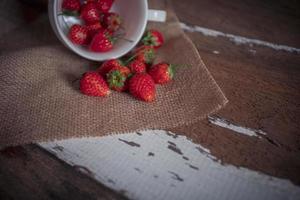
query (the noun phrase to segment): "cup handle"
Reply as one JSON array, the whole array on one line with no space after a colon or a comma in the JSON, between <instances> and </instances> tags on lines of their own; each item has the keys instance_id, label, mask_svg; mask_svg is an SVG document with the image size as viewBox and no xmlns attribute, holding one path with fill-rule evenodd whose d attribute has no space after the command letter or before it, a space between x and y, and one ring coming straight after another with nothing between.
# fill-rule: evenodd
<instances>
[{"instance_id":1,"label":"cup handle","mask_svg":"<svg viewBox=\"0 0 300 200\"><path fill-rule=\"evenodd\" d=\"M147 17L148 21L163 22L167 21L166 20L166 15L167 15L166 11L161 10L157 10L149 9L148 11L148 15Z\"/></svg>"}]
</instances>

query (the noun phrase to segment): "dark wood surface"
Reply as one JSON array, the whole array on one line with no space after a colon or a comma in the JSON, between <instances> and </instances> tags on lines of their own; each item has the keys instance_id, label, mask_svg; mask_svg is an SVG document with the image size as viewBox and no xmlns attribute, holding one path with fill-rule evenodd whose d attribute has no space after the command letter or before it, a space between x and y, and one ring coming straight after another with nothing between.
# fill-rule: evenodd
<instances>
[{"instance_id":1,"label":"dark wood surface","mask_svg":"<svg viewBox=\"0 0 300 200\"><path fill-rule=\"evenodd\" d=\"M13 199L28 199L32 200L51 199L69 200L72 199L85 200L89 199L106 200L125 199L122 195L122 191L118 192L109 189L78 171L35 145L25 145L27 146L20 147L8 148L0 152L0 200Z\"/></svg>"},{"instance_id":2,"label":"dark wood surface","mask_svg":"<svg viewBox=\"0 0 300 200\"><path fill-rule=\"evenodd\" d=\"M191 24L196 24L208 28L218 30L229 33L244 36L250 38L254 38L286 45L300 47L300 2L296 0L284 1L286 0L268 0L264 1L252 0L246 0L242 1L238 0L231 0L227 1L217 0L192 0L180 1L172 0L177 14L181 20Z\"/></svg>"},{"instance_id":3,"label":"dark wood surface","mask_svg":"<svg viewBox=\"0 0 300 200\"><path fill-rule=\"evenodd\" d=\"M300 135L299 131L300 103L299 87L300 83L300 58L298 54L276 50L260 46L235 45L226 38L205 36L199 33L187 33L195 44L208 68L228 98L230 102L218 115L244 126L263 130L267 133L270 140L275 141L275 145L269 141L239 135L231 131L213 125L205 121L192 125L188 134L192 139L195 134L199 135L197 142L211 150L213 154L223 162L256 170L275 176L292 180L295 184L300 184ZM28 145L24 147L11 148L0 153L0 199L123 199L122 195L107 188L70 167L35 145ZM175 10L180 20L185 23L209 28L224 32L267 41L277 44L283 44L300 48L300 7L298 1L252 1L248 0L244 1L232 0L227 1L191 0L181 1L173 0ZM31 8L26 7L24 13L32 12ZM29 17L29 21L36 16L41 10ZM178 132L185 131L179 128L174 130ZM218 51L219 55L212 52Z\"/></svg>"},{"instance_id":4,"label":"dark wood surface","mask_svg":"<svg viewBox=\"0 0 300 200\"><path fill-rule=\"evenodd\" d=\"M267 132L269 139L278 145L273 144L267 140L259 140L254 138L241 136L231 131L211 125L206 122L197 123L192 126L187 134L192 137L196 134L201 135L198 142L212 150L213 154L226 163L242 166L272 175L289 179L300 185L300 125L299 121L300 113L300 94L299 90L300 80L300 58L299 54L284 51L280 51L260 46L237 45L223 37L210 37L197 33L187 33L195 44L205 64L229 100L228 105L217 114L239 125L263 130ZM268 41L277 44L286 44L296 47L300 46L299 22L297 2L289 2L288 5L282 1L271 2L249 1L203 1L189 0L182 3L173 0L176 12L182 22L209 28L220 31ZM178 132L186 130L186 127L173 130ZM215 50L221 53L214 54Z\"/></svg>"}]
</instances>

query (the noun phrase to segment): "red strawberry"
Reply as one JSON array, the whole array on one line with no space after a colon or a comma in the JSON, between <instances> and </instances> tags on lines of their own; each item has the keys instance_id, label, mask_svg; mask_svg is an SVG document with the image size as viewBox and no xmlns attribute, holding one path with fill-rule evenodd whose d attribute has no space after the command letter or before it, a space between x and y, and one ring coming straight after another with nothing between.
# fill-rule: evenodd
<instances>
[{"instance_id":1,"label":"red strawberry","mask_svg":"<svg viewBox=\"0 0 300 200\"><path fill-rule=\"evenodd\" d=\"M69 31L69 35L68 36L71 41L75 44L83 45L88 44L88 39L89 41L88 34L88 29L87 31L86 27L76 24L72 26Z\"/></svg>"},{"instance_id":2,"label":"red strawberry","mask_svg":"<svg viewBox=\"0 0 300 200\"><path fill-rule=\"evenodd\" d=\"M151 76L145 73L139 73L141 74L136 74L130 79L129 84L129 92L135 97L140 100L148 102L151 102L155 100L156 93L155 84Z\"/></svg>"},{"instance_id":3,"label":"red strawberry","mask_svg":"<svg viewBox=\"0 0 300 200\"><path fill-rule=\"evenodd\" d=\"M96 5L98 10L100 10L100 12L105 13L109 12L109 11L112 6L114 2L114 0L96 0Z\"/></svg>"},{"instance_id":4,"label":"red strawberry","mask_svg":"<svg viewBox=\"0 0 300 200\"><path fill-rule=\"evenodd\" d=\"M128 66L132 73L144 73L146 71L146 67L145 63L139 60L133 60Z\"/></svg>"},{"instance_id":5,"label":"red strawberry","mask_svg":"<svg viewBox=\"0 0 300 200\"><path fill-rule=\"evenodd\" d=\"M113 47L114 40L110 33L104 30L100 30L94 37L91 42L89 49L94 52L106 52L112 49Z\"/></svg>"},{"instance_id":6,"label":"red strawberry","mask_svg":"<svg viewBox=\"0 0 300 200\"><path fill-rule=\"evenodd\" d=\"M121 66L115 66L110 70L117 70L121 72L124 76L128 77L129 76L131 72L129 68L125 66L119 65Z\"/></svg>"},{"instance_id":7,"label":"red strawberry","mask_svg":"<svg viewBox=\"0 0 300 200\"><path fill-rule=\"evenodd\" d=\"M165 84L169 82L173 79L174 73L174 66L170 65L172 64L164 63L160 63L151 67L149 71L148 70L149 76L150 74L154 81L154 82L158 84Z\"/></svg>"},{"instance_id":8,"label":"red strawberry","mask_svg":"<svg viewBox=\"0 0 300 200\"><path fill-rule=\"evenodd\" d=\"M62 4L62 8L63 10L74 11L79 11L81 6L80 0L63 0Z\"/></svg>"},{"instance_id":9,"label":"red strawberry","mask_svg":"<svg viewBox=\"0 0 300 200\"><path fill-rule=\"evenodd\" d=\"M104 77L106 77L107 74L112 68L122 66L122 62L120 60L116 59L110 59L112 60L108 60L102 63L102 65L97 69L98 73Z\"/></svg>"},{"instance_id":10,"label":"red strawberry","mask_svg":"<svg viewBox=\"0 0 300 200\"><path fill-rule=\"evenodd\" d=\"M84 74L80 81L80 90L83 94L91 96L102 96L100 97L108 96L110 93L110 91L104 79L96 72L88 72Z\"/></svg>"},{"instance_id":11,"label":"red strawberry","mask_svg":"<svg viewBox=\"0 0 300 200\"><path fill-rule=\"evenodd\" d=\"M154 47L156 49L162 46L164 42L164 39L162 35L159 31L153 29L146 31L146 32L142 40L142 43L145 45Z\"/></svg>"},{"instance_id":12,"label":"red strawberry","mask_svg":"<svg viewBox=\"0 0 300 200\"><path fill-rule=\"evenodd\" d=\"M144 46L146 45L142 46L135 50L135 59L145 63L147 64L151 64L154 61L156 53L155 49L150 46Z\"/></svg>"},{"instance_id":13,"label":"red strawberry","mask_svg":"<svg viewBox=\"0 0 300 200\"><path fill-rule=\"evenodd\" d=\"M92 2L90 2L85 4L84 4L81 9L80 13L80 17L88 24L92 24L98 22L100 19L100 13L96 7L96 4Z\"/></svg>"},{"instance_id":14,"label":"red strawberry","mask_svg":"<svg viewBox=\"0 0 300 200\"><path fill-rule=\"evenodd\" d=\"M123 66L115 66L117 67L113 67L107 75L107 81L109 85L109 87L113 90L120 92L127 90L128 86L127 79L130 74L130 70L127 67Z\"/></svg>"},{"instance_id":15,"label":"red strawberry","mask_svg":"<svg viewBox=\"0 0 300 200\"><path fill-rule=\"evenodd\" d=\"M116 13L114 13L110 12L112 13L107 13L103 14L103 18L102 19L104 27L108 29L109 31L113 32L117 31L120 27L121 23L121 17Z\"/></svg>"},{"instance_id":16,"label":"red strawberry","mask_svg":"<svg viewBox=\"0 0 300 200\"><path fill-rule=\"evenodd\" d=\"M102 29L102 25L101 25L100 21L99 21L95 22L96 23L86 25L87 31L88 29L88 34L90 38L93 38L95 34L101 30Z\"/></svg>"}]
</instances>

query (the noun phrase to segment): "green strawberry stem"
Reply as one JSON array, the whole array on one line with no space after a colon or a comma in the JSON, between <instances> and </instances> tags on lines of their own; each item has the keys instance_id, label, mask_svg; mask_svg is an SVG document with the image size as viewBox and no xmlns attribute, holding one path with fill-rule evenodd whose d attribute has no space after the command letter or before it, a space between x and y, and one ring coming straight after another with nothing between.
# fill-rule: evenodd
<instances>
[{"instance_id":1,"label":"green strawberry stem","mask_svg":"<svg viewBox=\"0 0 300 200\"><path fill-rule=\"evenodd\" d=\"M126 79L126 77L122 75L120 71L114 71L110 74L107 74L107 76L110 88L115 87L123 87L124 85L124 83Z\"/></svg>"},{"instance_id":2,"label":"green strawberry stem","mask_svg":"<svg viewBox=\"0 0 300 200\"><path fill-rule=\"evenodd\" d=\"M121 33L113 35L113 38L126 40L126 41L130 42L134 42L133 41L124 37L126 34L127 33Z\"/></svg>"},{"instance_id":3,"label":"green strawberry stem","mask_svg":"<svg viewBox=\"0 0 300 200\"><path fill-rule=\"evenodd\" d=\"M79 16L79 13L76 11L70 11L66 10L58 14L58 16L64 15L67 16Z\"/></svg>"},{"instance_id":4,"label":"green strawberry stem","mask_svg":"<svg viewBox=\"0 0 300 200\"><path fill-rule=\"evenodd\" d=\"M125 59L124 63L126 67L132 60L134 60L137 55L135 53L134 55L130 57L126 60Z\"/></svg>"},{"instance_id":5,"label":"green strawberry stem","mask_svg":"<svg viewBox=\"0 0 300 200\"><path fill-rule=\"evenodd\" d=\"M150 32L148 31L147 30L143 38L142 39L142 43L145 45L151 45L152 43L151 44L151 39L152 37Z\"/></svg>"},{"instance_id":6,"label":"green strawberry stem","mask_svg":"<svg viewBox=\"0 0 300 200\"><path fill-rule=\"evenodd\" d=\"M134 60L137 55L135 54L133 55L126 60L124 62L125 65L129 64L132 60ZM146 51L145 49L144 51Z\"/></svg>"},{"instance_id":7,"label":"green strawberry stem","mask_svg":"<svg viewBox=\"0 0 300 200\"><path fill-rule=\"evenodd\" d=\"M127 41L131 43L135 42L134 41L129 39L117 36L114 36L115 39L121 39Z\"/></svg>"},{"instance_id":8,"label":"green strawberry stem","mask_svg":"<svg viewBox=\"0 0 300 200\"><path fill-rule=\"evenodd\" d=\"M117 35L112 35L106 34L106 35L113 44L119 39L122 39L126 41L131 43L135 41L133 41L132 40L122 37L125 35L121 34Z\"/></svg>"}]
</instances>

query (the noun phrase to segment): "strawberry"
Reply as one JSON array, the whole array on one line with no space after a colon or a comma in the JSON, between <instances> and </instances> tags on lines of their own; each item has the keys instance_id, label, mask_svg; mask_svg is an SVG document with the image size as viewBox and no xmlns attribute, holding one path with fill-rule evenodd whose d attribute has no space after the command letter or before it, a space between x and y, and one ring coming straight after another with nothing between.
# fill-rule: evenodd
<instances>
[{"instance_id":1,"label":"strawberry","mask_svg":"<svg viewBox=\"0 0 300 200\"><path fill-rule=\"evenodd\" d=\"M142 43L145 45L154 47L156 49L162 46L164 42L164 39L162 35L159 31L152 29L147 31L146 32L143 38L142 39Z\"/></svg>"},{"instance_id":2,"label":"strawberry","mask_svg":"<svg viewBox=\"0 0 300 200\"><path fill-rule=\"evenodd\" d=\"M85 4L84 4L81 9L80 14L81 19L83 19L86 23L87 24L92 24L98 22L100 19L100 13L96 7L96 4L92 2L90 2Z\"/></svg>"},{"instance_id":3,"label":"strawberry","mask_svg":"<svg viewBox=\"0 0 300 200\"><path fill-rule=\"evenodd\" d=\"M132 73L144 73L146 71L146 67L145 63L139 60L132 60L134 61L130 62L128 66Z\"/></svg>"},{"instance_id":4,"label":"strawberry","mask_svg":"<svg viewBox=\"0 0 300 200\"><path fill-rule=\"evenodd\" d=\"M165 84L169 82L173 79L174 73L174 66L170 64L166 63L160 63L151 67L149 71L148 70L149 75L153 78L154 82L158 84Z\"/></svg>"},{"instance_id":5,"label":"strawberry","mask_svg":"<svg viewBox=\"0 0 300 200\"><path fill-rule=\"evenodd\" d=\"M134 55L135 59L138 60L147 64L151 64L154 61L156 53L155 49L150 46L144 46L146 45L142 46L135 50Z\"/></svg>"},{"instance_id":6,"label":"strawberry","mask_svg":"<svg viewBox=\"0 0 300 200\"><path fill-rule=\"evenodd\" d=\"M121 23L121 18L118 14L111 12L109 13L104 13L102 17L103 26L110 31L113 32L117 31L120 27Z\"/></svg>"},{"instance_id":7,"label":"strawberry","mask_svg":"<svg viewBox=\"0 0 300 200\"><path fill-rule=\"evenodd\" d=\"M98 73L104 77L106 77L107 74L112 68L122 66L122 62L120 60L116 59L110 59L112 60L108 60L102 63L102 65L97 69Z\"/></svg>"},{"instance_id":8,"label":"strawberry","mask_svg":"<svg viewBox=\"0 0 300 200\"><path fill-rule=\"evenodd\" d=\"M124 76L128 77L129 76L131 72L129 68L125 66L121 65L119 66L114 66L111 70L111 71L116 70L120 71Z\"/></svg>"},{"instance_id":9,"label":"strawberry","mask_svg":"<svg viewBox=\"0 0 300 200\"><path fill-rule=\"evenodd\" d=\"M103 78L96 72L86 72L82 77L80 81L80 90L83 94L91 96L97 96L104 97L109 95L110 93L108 86Z\"/></svg>"},{"instance_id":10,"label":"strawberry","mask_svg":"<svg viewBox=\"0 0 300 200\"><path fill-rule=\"evenodd\" d=\"M62 4L62 8L63 10L72 11L79 11L81 6L80 0L63 0Z\"/></svg>"},{"instance_id":11,"label":"strawberry","mask_svg":"<svg viewBox=\"0 0 300 200\"><path fill-rule=\"evenodd\" d=\"M105 13L109 12L109 11L111 8L114 2L114 0L97 0L95 1L96 3L97 8L100 12Z\"/></svg>"},{"instance_id":12,"label":"strawberry","mask_svg":"<svg viewBox=\"0 0 300 200\"><path fill-rule=\"evenodd\" d=\"M113 47L114 39L109 32L108 32L104 30L100 30L93 38L90 45L89 49L94 52L106 52L112 49Z\"/></svg>"},{"instance_id":13,"label":"strawberry","mask_svg":"<svg viewBox=\"0 0 300 200\"><path fill-rule=\"evenodd\" d=\"M156 93L155 84L151 76L145 73L141 73L139 74L135 74L129 81L129 92L136 98L143 101L150 102L154 101L155 99Z\"/></svg>"},{"instance_id":14,"label":"strawberry","mask_svg":"<svg viewBox=\"0 0 300 200\"><path fill-rule=\"evenodd\" d=\"M128 86L128 84L127 79L130 74L130 69L124 66L114 66L107 75L107 81L109 85L109 87L113 90L120 92L127 90Z\"/></svg>"},{"instance_id":15,"label":"strawberry","mask_svg":"<svg viewBox=\"0 0 300 200\"><path fill-rule=\"evenodd\" d=\"M97 21L97 22L90 24L86 25L87 31L88 29L88 34L90 38L93 38L96 33L100 31L102 29L102 25L101 25L100 21Z\"/></svg>"},{"instance_id":16,"label":"strawberry","mask_svg":"<svg viewBox=\"0 0 300 200\"><path fill-rule=\"evenodd\" d=\"M76 24L70 28L68 36L72 43L76 44L83 45L87 44L89 39L88 36L88 29L87 31L86 27Z\"/></svg>"}]
</instances>

